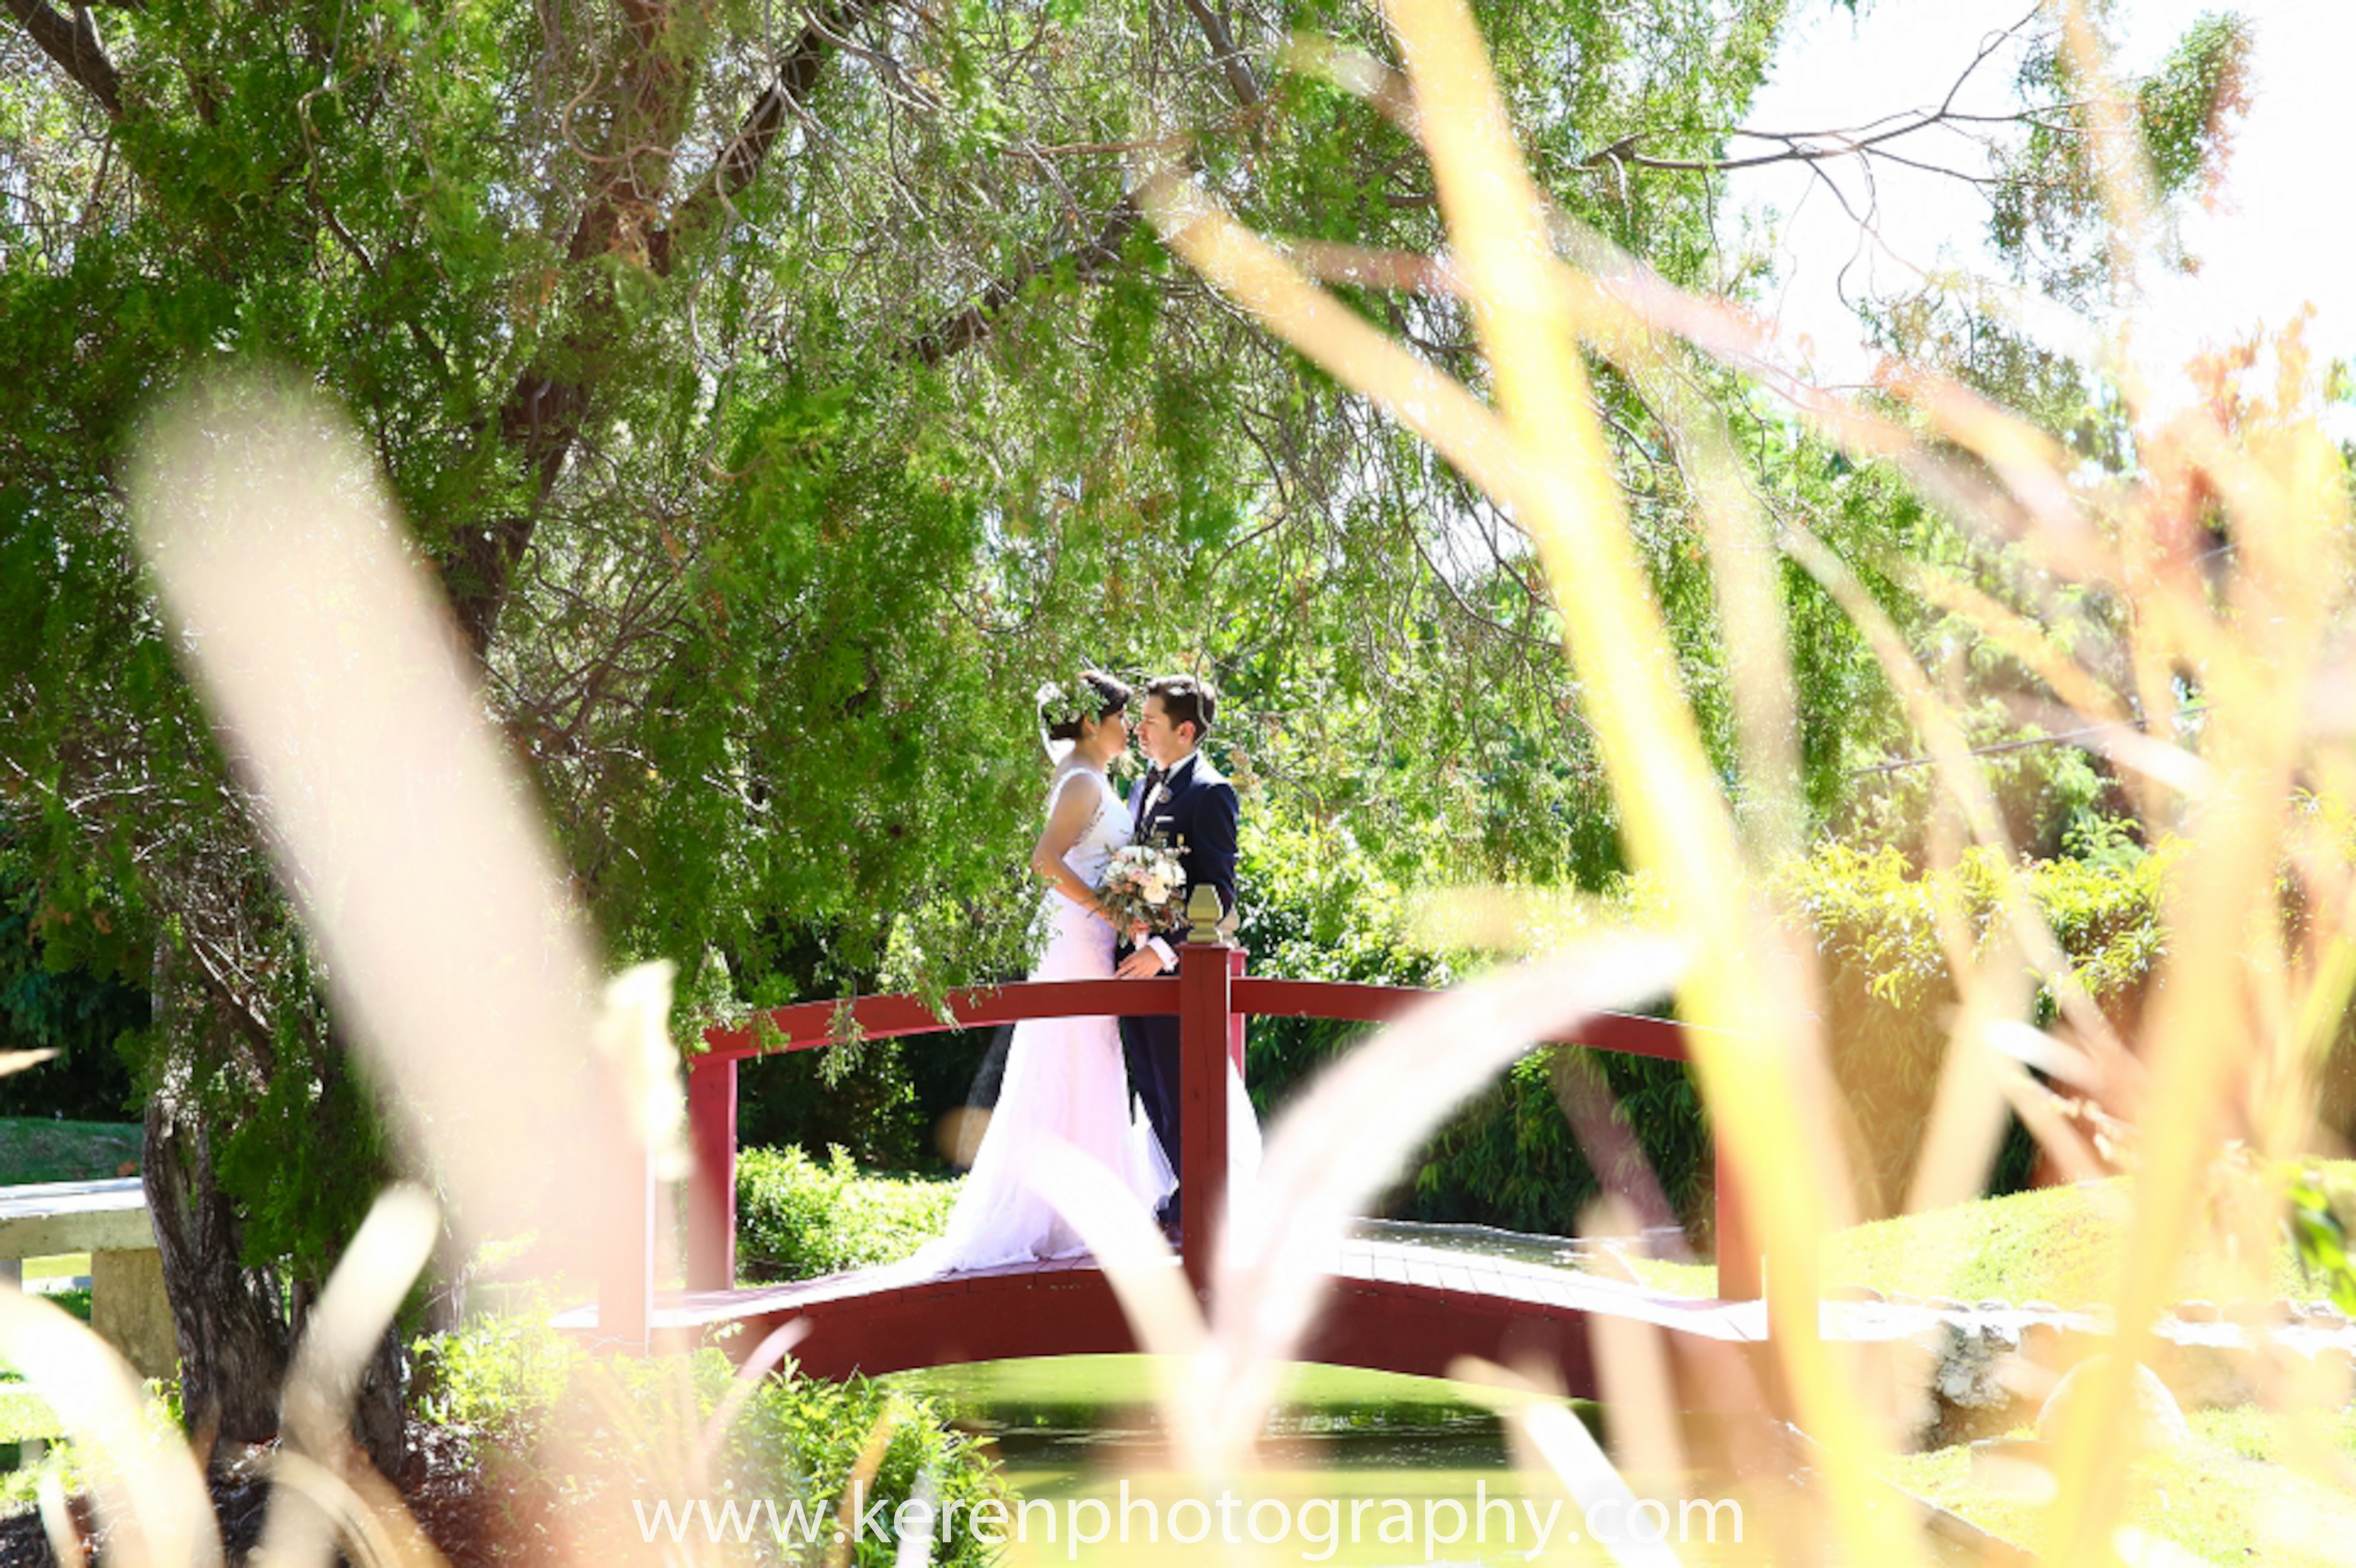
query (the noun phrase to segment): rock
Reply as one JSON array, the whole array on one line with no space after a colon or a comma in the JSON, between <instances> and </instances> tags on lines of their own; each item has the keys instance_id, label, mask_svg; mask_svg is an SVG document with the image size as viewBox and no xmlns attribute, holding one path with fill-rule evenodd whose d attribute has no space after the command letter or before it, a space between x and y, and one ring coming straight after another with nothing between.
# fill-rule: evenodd
<instances>
[{"instance_id":1,"label":"rock","mask_svg":"<svg viewBox=\"0 0 2356 1568\"><path fill-rule=\"evenodd\" d=\"M1914 1341L1935 1358L1927 1390L1935 1406L1930 1422L1919 1435L1922 1446L1934 1447L2001 1434L2020 1424L2026 1406L2014 1384L2012 1347L2008 1339L1991 1328L1968 1329L1949 1322Z\"/></svg>"},{"instance_id":2,"label":"rock","mask_svg":"<svg viewBox=\"0 0 2356 1568\"><path fill-rule=\"evenodd\" d=\"M2221 1311L2215 1303L2204 1300L2191 1300L2178 1304L2173 1310L2173 1315L2181 1321L2191 1323L2204 1323L2219 1321Z\"/></svg>"},{"instance_id":3,"label":"rock","mask_svg":"<svg viewBox=\"0 0 2356 1568\"><path fill-rule=\"evenodd\" d=\"M1885 1302L1884 1294L1869 1286L1853 1284L1835 1285L1824 1294L1826 1300L1874 1303Z\"/></svg>"},{"instance_id":4,"label":"rock","mask_svg":"<svg viewBox=\"0 0 2356 1568\"><path fill-rule=\"evenodd\" d=\"M1927 1305L1933 1309L1942 1313L1962 1314L1970 1310L1961 1301L1944 1296L1935 1296L1929 1299Z\"/></svg>"},{"instance_id":5,"label":"rock","mask_svg":"<svg viewBox=\"0 0 2356 1568\"><path fill-rule=\"evenodd\" d=\"M2062 1310L2056 1303L2041 1300L2031 1300L2020 1304L2020 1309L2026 1313L2053 1316L2058 1316Z\"/></svg>"},{"instance_id":6,"label":"rock","mask_svg":"<svg viewBox=\"0 0 2356 1568\"><path fill-rule=\"evenodd\" d=\"M2020 1352L2044 1367L2056 1367L2060 1362L2062 1345L2062 1331L2059 1325L2050 1321L2035 1321L2024 1325L2020 1331L2019 1345Z\"/></svg>"},{"instance_id":7,"label":"rock","mask_svg":"<svg viewBox=\"0 0 2356 1568\"><path fill-rule=\"evenodd\" d=\"M2196 1344L2162 1344L2158 1349L2158 1372L2181 1406L2192 1408L2233 1408L2254 1401L2258 1393L2250 1373L2251 1355L2238 1347Z\"/></svg>"},{"instance_id":8,"label":"rock","mask_svg":"<svg viewBox=\"0 0 2356 1568\"><path fill-rule=\"evenodd\" d=\"M2191 1435L2175 1398L2152 1370L2138 1364L2132 1371L2131 1396L2139 1418L2129 1427L2142 1447L2172 1450L2190 1444ZM2046 1400L2037 1417L2037 1432L2040 1442L2055 1442L2072 1410L2085 1397L2098 1368L2113 1364L2115 1358L2107 1353L2090 1358L2065 1375Z\"/></svg>"},{"instance_id":9,"label":"rock","mask_svg":"<svg viewBox=\"0 0 2356 1568\"><path fill-rule=\"evenodd\" d=\"M1999 1300L1990 1299L1977 1302L1974 1310L1985 1313L1997 1312L2007 1312L2012 1310L2011 1304Z\"/></svg>"}]
</instances>

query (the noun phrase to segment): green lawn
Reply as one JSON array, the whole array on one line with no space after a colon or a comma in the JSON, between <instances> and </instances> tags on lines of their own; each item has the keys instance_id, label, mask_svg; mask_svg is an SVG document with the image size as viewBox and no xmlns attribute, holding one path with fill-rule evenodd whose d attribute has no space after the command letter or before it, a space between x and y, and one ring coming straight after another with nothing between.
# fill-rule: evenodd
<instances>
[{"instance_id":1,"label":"green lawn","mask_svg":"<svg viewBox=\"0 0 2356 1568\"><path fill-rule=\"evenodd\" d=\"M1832 1237L1825 1246L1820 1275L1824 1289L1859 1285L1882 1292L1961 1300L2046 1301L2067 1307L2105 1302L2126 1233L2127 1184L2116 1179L2091 1185L2053 1187L1854 1227ZM2222 1301L2254 1294L2222 1259L2206 1253L2188 1256L2179 1274L2177 1298ZM1712 1265L1668 1264L1631 1258L1630 1264L1646 1285L1679 1295L1708 1296L1716 1294L1716 1270ZM2271 1257L2265 1296L2319 1301L2322 1287L2304 1278L2286 1237ZM2340 1162L2328 1168L2343 1180L2356 1176L2356 1162Z\"/></svg>"},{"instance_id":2,"label":"green lawn","mask_svg":"<svg viewBox=\"0 0 2356 1568\"><path fill-rule=\"evenodd\" d=\"M67 1121L26 1117L0 1117L0 1186L61 1181L94 1180L137 1173L144 1131L140 1125Z\"/></svg>"},{"instance_id":3,"label":"green lawn","mask_svg":"<svg viewBox=\"0 0 2356 1568\"><path fill-rule=\"evenodd\" d=\"M90 1275L92 1268L91 1253L83 1253L22 1260L23 1277L28 1282L38 1279L67 1278Z\"/></svg>"},{"instance_id":4,"label":"green lawn","mask_svg":"<svg viewBox=\"0 0 2356 1568\"><path fill-rule=\"evenodd\" d=\"M2187 1413L2195 1441L2180 1453L2147 1456L2133 1463L2123 1523L2186 1549L2210 1563L2263 1562L2276 1568L2348 1563L2348 1542L2356 1539L2356 1497L2335 1480L2321 1478L2296 1461L2295 1431L2286 1420L2254 1407ZM2033 1546L2040 1528L2041 1508L2029 1500L1997 1495L1972 1480L1970 1448L1961 1445L1901 1458L1889 1477L1910 1493L1944 1506L2009 1541ZM2346 1464L2356 1450L2356 1415L2343 1410L2319 1419L2309 1458L2320 1465Z\"/></svg>"}]
</instances>

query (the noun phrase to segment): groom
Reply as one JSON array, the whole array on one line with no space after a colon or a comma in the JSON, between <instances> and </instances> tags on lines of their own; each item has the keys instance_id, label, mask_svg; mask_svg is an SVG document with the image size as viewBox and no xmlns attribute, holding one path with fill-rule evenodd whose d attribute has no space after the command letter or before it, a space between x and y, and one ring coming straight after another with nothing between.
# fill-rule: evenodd
<instances>
[{"instance_id":1,"label":"groom","mask_svg":"<svg viewBox=\"0 0 2356 1568\"><path fill-rule=\"evenodd\" d=\"M1178 854L1186 874L1181 907L1199 885L1216 889L1227 925L1237 907L1235 875L1238 808L1236 788L1196 750L1215 716L1216 696L1206 684L1188 675L1162 676L1149 684L1136 738L1151 766L1132 799L1132 837L1140 842L1158 836ZM1121 1017L1119 1026L1130 1083L1173 1171L1181 1169L1180 1021L1175 1016ZM1123 978L1154 976L1176 967L1176 957L1168 939L1155 933L1126 954L1116 971ZM1172 1231L1181 1224L1183 1189L1173 1194L1158 1218Z\"/></svg>"}]
</instances>

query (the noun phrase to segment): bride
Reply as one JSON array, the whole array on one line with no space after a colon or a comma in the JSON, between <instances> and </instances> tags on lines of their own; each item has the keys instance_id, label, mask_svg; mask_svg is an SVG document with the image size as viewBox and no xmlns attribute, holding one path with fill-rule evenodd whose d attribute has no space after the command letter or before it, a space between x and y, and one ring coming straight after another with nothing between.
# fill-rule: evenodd
<instances>
[{"instance_id":1,"label":"bride","mask_svg":"<svg viewBox=\"0 0 2356 1568\"><path fill-rule=\"evenodd\" d=\"M1144 1121L1133 1115L1117 1020L1102 1016L1023 1020L1014 1026L998 1100L943 1238L920 1251L916 1262L931 1269L968 1269L1079 1254L1085 1245L1025 1178L1025 1158L1049 1140L1061 1139L1104 1168L1151 1213L1175 1183ZM1032 865L1049 883L1039 918L1048 939L1033 980L1112 979L1116 929L1096 891L1114 853L1130 841L1130 814L1109 783L1106 769L1128 746L1130 687L1108 676L1088 671L1068 697L1053 687L1042 692L1042 719L1055 768L1048 784L1046 823L1033 851Z\"/></svg>"}]
</instances>

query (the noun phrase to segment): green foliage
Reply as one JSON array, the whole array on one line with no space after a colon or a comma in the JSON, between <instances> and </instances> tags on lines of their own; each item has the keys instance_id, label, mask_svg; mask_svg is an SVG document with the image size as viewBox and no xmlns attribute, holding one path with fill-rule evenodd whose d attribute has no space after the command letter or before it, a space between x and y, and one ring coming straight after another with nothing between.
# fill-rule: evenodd
<instances>
[{"instance_id":1,"label":"green foliage","mask_svg":"<svg viewBox=\"0 0 2356 1568\"><path fill-rule=\"evenodd\" d=\"M2286 1225L2304 1280L2321 1288L2340 1310L2356 1315L2356 1256L2351 1256L2350 1243L2351 1228L2356 1228L2356 1189L2316 1168L2301 1168L2287 1173L2285 1180L2288 1207Z\"/></svg>"},{"instance_id":2,"label":"green foliage","mask_svg":"<svg viewBox=\"0 0 2356 1568\"><path fill-rule=\"evenodd\" d=\"M2084 304L2095 299L2111 262L2103 217L2106 182L2136 192L2152 205L2164 231L2157 237L2173 249L2171 205L2220 177L2236 121L2248 109L2248 68L2254 38L2250 21L2235 12L2210 12L2201 15L2149 78L2126 85L2139 146L2121 147L2094 134L2098 107L2057 30L2032 50L2019 73L2023 98L2038 110L2021 144L1997 155L1997 185L1990 219L1992 240L2021 273L2057 296ZM2179 249L2173 260L2189 266Z\"/></svg>"},{"instance_id":3,"label":"green foliage","mask_svg":"<svg viewBox=\"0 0 2356 1568\"><path fill-rule=\"evenodd\" d=\"M0 1444L15 1445L27 1439L55 1439L64 1435L64 1426L48 1402L23 1384L0 1384Z\"/></svg>"},{"instance_id":4,"label":"green foliage","mask_svg":"<svg viewBox=\"0 0 2356 1568\"><path fill-rule=\"evenodd\" d=\"M1935 924L1938 901L1946 899L1965 930L1985 945L2004 932L1999 864L1991 851L1975 847L1948 873L1922 873L1892 848L1867 850L1829 840L1782 880L1785 892L1814 933L1829 967L1848 975L1899 1018L1933 1014L1949 972ZM2168 869L2180 858L2180 847L2168 843L2156 853L2034 861L2016 871L2071 960L2076 979L2099 1001L2120 1002L2148 978L2160 953L2159 903Z\"/></svg>"},{"instance_id":5,"label":"green foliage","mask_svg":"<svg viewBox=\"0 0 2356 1568\"><path fill-rule=\"evenodd\" d=\"M8 1077L1 1094L11 1112L98 1121L118 1120L131 1105L131 1082L116 1046L123 1035L146 1026L148 1008L145 994L91 969L64 962L72 944L52 944L42 936L43 905L30 859L0 821L0 1051L52 1050L57 1057ZM49 917L70 920L71 910L52 910ZM61 1179L66 1178L5 1177L0 1179ZM98 1174L114 1174L111 1161Z\"/></svg>"},{"instance_id":6,"label":"green foliage","mask_svg":"<svg viewBox=\"0 0 2356 1568\"><path fill-rule=\"evenodd\" d=\"M740 1066L739 1138L746 1146L796 1147L810 1154L841 1145L863 1168L905 1170L929 1168L926 1107L918 1098L916 1071L918 1056L940 1050L937 1036L913 1040L862 1042L849 1071L828 1071L843 1059L843 1047L781 1052ZM962 1104L966 1083L952 1084L955 1103ZM881 981L859 988L880 991Z\"/></svg>"},{"instance_id":7,"label":"green foliage","mask_svg":"<svg viewBox=\"0 0 2356 1568\"><path fill-rule=\"evenodd\" d=\"M547 1419L558 1407L583 1359L573 1345L551 1328L545 1316L535 1312L486 1313L469 1319L462 1328L420 1338L412 1347L421 1371L412 1396L419 1415L436 1424L495 1433L526 1448L534 1445L545 1435Z\"/></svg>"},{"instance_id":8,"label":"green foliage","mask_svg":"<svg viewBox=\"0 0 2356 1568\"><path fill-rule=\"evenodd\" d=\"M63 1435L65 1424L45 1400L20 1382L0 1381L0 1445L14 1445L29 1437L46 1440L46 1453L35 1463L0 1469L0 1518L34 1507L43 1481L54 1477L66 1496L86 1495L93 1477L80 1447ZM178 1381L149 1379L141 1384L143 1416L163 1442L183 1442L186 1424ZM14 1377L5 1362L0 1362L0 1375ZM87 1317L86 1302L79 1315Z\"/></svg>"},{"instance_id":9,"label":"green foliage","mask_svg":"<svg viewBox=\"0 0 2356 1568\"><path fill-rule=\"evenodd\" d=\"M786 1280L806 1278L898 1260L944 1231L959 1186L957 1181L863 1175L846 1150L836 1146L822 1163L798 1148L742 1150L736 1166L740 1272L750 1278Z\"/></svg>"},{"instance_id":10,"label":"green foliage","mask_svg":"<svg viewBox=\"0 0 2356 1568\"><path fill-rule=\"evenodd\" d=\"M992 1461L968 1436L949 1424L955 1413L931 1399L911 1397L856 1378L839 1383L799 1379L766 1389L755 1413L785 1452L799 1457L810 1496L830 1500L842 1495L867 1446L880 1436L886 1442L866 1497L896 1506L911 1495L921 1474L936 1477L939 1506L956 1521L969 1519L975 1505L989 1499L1006 1500L1010 1494ZM959 1523L948 1543L936 1545L932 1562L973 1568L996 1561L998 1554ZM868 1539L856 1544L851 1560L863 1568L885 1568L894 1561L895 1543ZM826 1562L830 1546L813 1547L809 1562Z\"/></svg>"},{"instance_id":11,"label":"green foliage","mask_svg":"<svg viewBox=\"0 0 2356 1568\"><path fill-rule=\"evenodd\" d=\"M943 1507L955 1503L959 1519L978 1501L1007 1495L991 1460L951 1424L955 1412L937 1400L912 1397L856 1377L840 1383L798 1377L790 1367L762 1380L703 1469L679 1457L700 1443L734 1380L729 1361L716 1349L653 1358L594 1358L557 1335L539 1315L477 1317L460 1329L418 1340L417 1413L470 1435L509 1531L524 1538L549 1531L561 1512L566 1537L639 1549L644 1543L633 1505L709 1496L713 1503L772 1498L782 1513L794 1499L832 1512L872 1442L882 1445L864 1499L894 1509L929 1475ZM809 1544L776 1541L765 1527L753 1543L759 1562L814 1564L835 1561L831 1529ZM934 1563L974 1568L989 1561L985 1548L960 1531L935 1551ZM894 1541L859 1540L848 1560L865 1568L884 1568L894 1561ZM619 1476L632 1478L627 1490L608 1487Z\"/></svg>"},{"instance_id":12,"label":"green foliage","mask_svg":"<svg viewBox=\"0 0 2356 1568\"><path fill-rule=\"evenodd\" d=\"M1906 1192L1947 1045L1948 1016L1954 998L1937 921L1943 901L1962 931L1984 950L2007 938L1997 861L1989 851L1974 848L1949 871L1922 871L1890 847L1869 851L1831 840L1777 878L1777 889L1822 955L1826 1036L1850 1136L1848 1153L1864 1213L1888 1212ZM2160 906L2167 872L2178 851L2165 845L2158 852L2031 861L2016 873L2070 960L2076 982L2115 1017L2132 1017L2160 955ZM1999 1168L1999 1188L2023 1181L2030 1147L2017 1128ZM2053 1015L2051 992L2040 992L2035 1003L2038 1022Z\"/></svg>"},{"instance_id":13,"label":"green foliage","mask_svg":"<svg viewBox=\"0 0 2356 1568\"><path fill-rule=\"evenodd\" d=\"M1934 910L1945 899L1977 941L1995 942L2003 926L1994 860L1976 850L1950 873L1923 873L1893 848L1866 850L1829 839L1776 880L1780 895L1824 959L1826 1034L1853 1136L1849 1152L1868 1213L1903 1195L1944 1051L1950 986ZM1653 1183L1689 1224L1702 1221L1709 1194L1711 1146L1705 1114L1689 1074L1676 1063L1549 1047L1527 1056L1437 1133L1386 1209L1395 1216L1567 1234L1602 1191L1633 1192ZM1425 947L1406 917L1412 899L1345 830L1247 811L1239 850L1246 944L1255 972L1408 986L1446 985L1468 960ZM2115 833L2082 838L2089 857L2031 862L2020 875L2088 990L2105 1007L2132 1010L2161 956L2159 907L2174 847L2149 853ZM1264 1115L1361 1032L1345 1025L1263 1019L1251 1025L1248 1083ZM1993 1178L1999 1190L2023 1184L2032 1149L2016 1127ZM1571 1128L1572 1112L1614 1127L1594 1152L1617 1163L1599 1175ZM1623 907L1644 901L1644 885L1630 882L1612 896Z\"/></svg>"}]
</instances>

